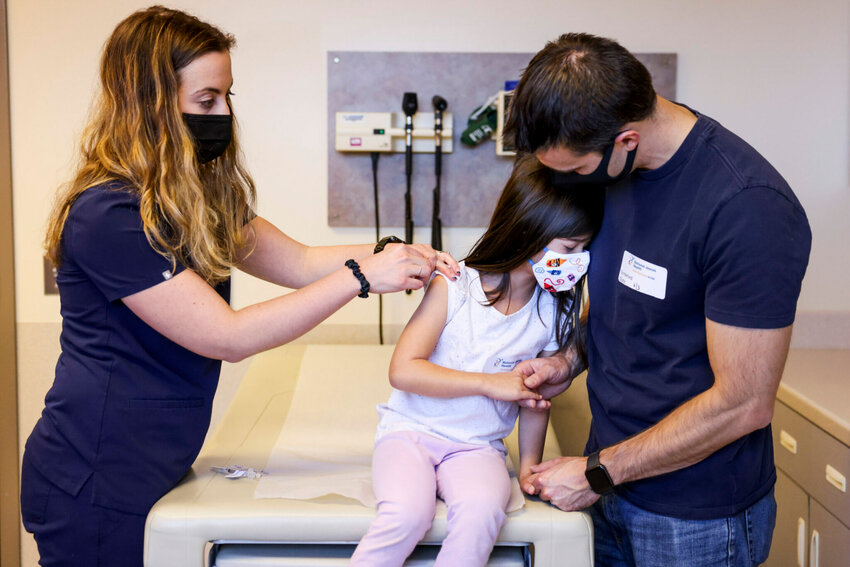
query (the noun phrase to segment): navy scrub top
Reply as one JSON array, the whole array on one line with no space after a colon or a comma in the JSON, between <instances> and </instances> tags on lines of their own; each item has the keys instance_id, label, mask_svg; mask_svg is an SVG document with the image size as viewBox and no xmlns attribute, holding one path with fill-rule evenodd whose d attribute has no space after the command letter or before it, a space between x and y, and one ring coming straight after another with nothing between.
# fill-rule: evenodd
<instances>
[{"instance_id":1,"label":"navy scrub top","mask_svg":"<svg viewBox=\"0 0 850 567\"><path fill-rule=\"evenodd\" d=\"M146 514L152 505L188 472L202 445L210 420L211 410L220 370L220 362L195 354L156 332L127 308L120 299L165 281L185 268L179 264L173 272L171 262L152 248L143 232L138 195L124 183L112 182L85 190L71 207L62 236L62 261L57 274L62 316L61 350L53 385L46 396L45 408L25 447L32 464L56 486L75 497L91 477L94 503L125 512ZM229 302L230 280L216 287L220 295Z\"/></svg>"},{"instance_id":2,"label":"navy scrub top","mask_svg":"<svg viewBox=\"0 0 850 567\"><path fill-rule=\"evenodd\" d=\"M707 351L706 318L724 325L757 329L780 328L792 324L811 246L811 232L804 209L782 176L748 144L709 117L695 112L699 119L676 153L659 169L635 172L629 179L607 188L603 226L591 246L592 261L588 273L590 303L588 333L589 368L587 382L592 418L587 453L613 445L656 424L677 407L713 386L714 378ZM770 426L737 439L698 463L673 472L618 486L618 495L649 512L691 520L705 520L735 515L768 494L776 479Z\"/></svg>"}]
</instances>

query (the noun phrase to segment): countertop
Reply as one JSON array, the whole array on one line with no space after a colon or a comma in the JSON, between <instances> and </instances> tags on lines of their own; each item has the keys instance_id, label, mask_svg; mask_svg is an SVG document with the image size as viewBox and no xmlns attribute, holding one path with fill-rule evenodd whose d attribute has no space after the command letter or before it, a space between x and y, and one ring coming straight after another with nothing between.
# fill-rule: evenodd
<instances>
[{"instance_id":1,"label":"countertop","mask_svg":"<svg viewBox=\"0 0 850 567\"><path fill-rule=\"evenodd\" d=\"M850 447L850 366L850 350L842 349L790 349L777 396L776 398L846 445Z\"/></svg>"}]
</instances>

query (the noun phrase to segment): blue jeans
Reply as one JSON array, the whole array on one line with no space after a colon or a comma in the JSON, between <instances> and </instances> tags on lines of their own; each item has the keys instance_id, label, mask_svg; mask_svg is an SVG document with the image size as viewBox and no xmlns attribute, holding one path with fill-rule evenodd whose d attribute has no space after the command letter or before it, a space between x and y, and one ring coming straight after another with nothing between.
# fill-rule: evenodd
<instances>
[{"instance_id":1,"label":"blue jeans","mask_svg":"<svg viewBox=\"0 0 850 567\"><path fill-rule=\"evenodd\" d=\"M615 494L602 497L588 509L594 523L595 555L595 567L700 567L704 566L749 567L763 563L768 557L776 516L776 504L772 488L767 495L750 507L734 516L710 520L684 520L656 514L641 509Z\"/></svg>"}]
</instances>

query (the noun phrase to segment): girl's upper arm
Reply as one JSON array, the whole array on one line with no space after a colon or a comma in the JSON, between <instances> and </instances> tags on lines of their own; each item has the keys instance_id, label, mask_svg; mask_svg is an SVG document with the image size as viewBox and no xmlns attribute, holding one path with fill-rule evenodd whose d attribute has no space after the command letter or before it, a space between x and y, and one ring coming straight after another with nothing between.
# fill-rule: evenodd
<instances>
[{"instance_id":1,"label":"girl's upper arm","mask_svg":"<svg viewBox=\"0 0 850 567\"><path fill-rule=\"evenodd\" d=\"M438 275L433 278L425 293L422 301L404 329L399 339L393 355L391 365L408 360L419 359L428 359L435 348L446 322L448 309L448 283L443 277Z\"/></svg>"}]
</instances>

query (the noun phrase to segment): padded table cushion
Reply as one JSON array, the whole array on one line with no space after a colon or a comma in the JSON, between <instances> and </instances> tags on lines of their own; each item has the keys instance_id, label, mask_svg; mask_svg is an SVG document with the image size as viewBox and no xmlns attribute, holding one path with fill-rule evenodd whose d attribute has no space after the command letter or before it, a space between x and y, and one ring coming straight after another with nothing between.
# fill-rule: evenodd
<instances>
[{"instance_id":1,"label":"padded table cushion","mask_svg":"<svg viewBox=\"0 0 850 567\"><path fill-rule=\"evenodd\" d=\"M245 479L231 480L210 471L210 466L242 465L260 469L265 466L289 410L304 355L309 349L330 349L342 372L358 360L372 360L382 357L388 362L392 352L392 346L352 345L289 345L255 356L229 408L208 440L189 474L154 506L147 519L145 542L145 565L149 567L200 567L204 566L208 542L238 542L288 544L357 543L367 530L375 511L350 498L327 496L311 500L257 499L253 497L258 481ZM592 565L592 527L589 517L582 512L566 513L535 498L529 498L524 508L510 515L500 535L500 541L533 544L535 567ZM445 507L441 505L423 542L439 542L445 537ZM557 456L557 443L550 429L544 458ZM516 464L515 431L506 443Z\"/></svg>"},{"instance_id":2,"label":"padded table cushion","mask_svg":"<svg viewBox=\"0 0 850 567\"><path fill-rule=\"evenodd\" d=\"M359 357L360 348L340 346L315 346L306 350L302 360L294 397L279 436L271 451L270 458L264 469L268 474L260 478L254 498L287 498L305 500L334 494L356 499L366 506L375 508L376 504L372 486L371 464L378 418L376 404L388 399L392 390L388 378L389 359L385 356ZM511 497L506 511L513 512L522 508L525 500L510 459L505 459L511 482ZM350 363L340 368L340 357Z\"/></svg>"}]
</instances>

